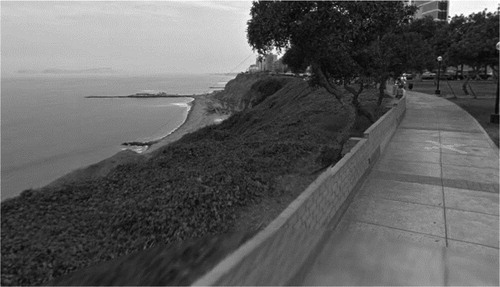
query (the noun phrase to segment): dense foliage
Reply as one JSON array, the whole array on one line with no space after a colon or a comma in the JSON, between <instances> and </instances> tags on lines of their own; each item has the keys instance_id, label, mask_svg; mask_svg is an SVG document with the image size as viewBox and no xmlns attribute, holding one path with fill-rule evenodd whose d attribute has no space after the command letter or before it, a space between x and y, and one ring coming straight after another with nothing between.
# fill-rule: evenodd
<instances>
[{"instance_id":1,"label":"dense foliage","mask_svg":"<svg viewBox=\"0 0 500 287\"><path fill-rule=\"evenodd\" d=\"M276 50L280 51L285 50L283 61L294 71L300 71L309 66L312 73L309 83L313 86L321 86L334 96L343 105L349 116L349 123L354 123L356 116L364 116L373 122L374 116L360 104L359 97L366 85L374 81L380 84L380 105L385 94L385 83L392 71L386 70L394 65L386 65L385 49L380 44L382 37L388 33L401 32L401 26L408 22L416 8L412 6L407 6L401 1L258 1L253 3L251 10L251 18L248 22L247 35L249 44L261 55ZM349 85L354 83L359 84L357 90ZM344 91L351 93L350 98ZM378 43L378 47L373 47L374 43Z\"/></svg>"},{"instance_id":2,"label":"dense foliage","mask_svg":"<svg viewBox=\"0 0 500 287\"><path fill-rule=\"evenodd\" d=\"M66 273L160 244L166 244L212 234L220 234L231 229L242 207L252 206L265 197L279 196L283 192L275 182L279 177L287 175L300 176L337 161L342 147L338 140L348 135L345 112L325 90L313 90L302 79L288 78L284 80L267 80L266 84L255 84L251 102L254 107L236 114L219 125L206 127L158 151L147 161L118 166L106 177L39 191L27 190L17 197L1 203L2 285L28 285L41 284Z\"/></svg>"},{"instance_id":3,"label":"dense foliage","mask_svg":"<svg viewBox=\"0 0 500 287\"><path fill-rule=\"evenodd\" d=\"M492 13L480 12L465 16L454 16L449 23L436 21L431 18L412 19L417 7L407 6L401 1L258 1L253 4L247 31L248 42L257 52L264 54L274 50L285 51L283 60L294 71L302 71L310 65L312 72L312 84L323 86L340 101L345 101L345 96L340 91L338 84L357 84L359 88L345 87L353 96L351 101L359 115L368 115L358 106L357 97L367 83L375 81L379 87L379 105L384 97L385 84L390 77L397 77L405 72L422 73L425 69L432 70L437 68L437 56L443 56L442 67L465 65L472 67L476 76L481 69L486 72L486 65L498 70L498 51L494 50L499 38L499 19L498 12Z\"/></svg>"}]
</instances>

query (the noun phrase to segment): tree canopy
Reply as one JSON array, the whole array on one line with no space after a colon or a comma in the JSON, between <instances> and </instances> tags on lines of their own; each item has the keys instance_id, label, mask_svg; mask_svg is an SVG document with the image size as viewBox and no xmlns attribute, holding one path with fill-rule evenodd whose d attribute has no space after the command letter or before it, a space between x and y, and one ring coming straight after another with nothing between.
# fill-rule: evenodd
<instances>
[{"instance_id":1,"label":"tree canopy","mask_svg":"<svg viewBox=\"0 0 500 287\"><path fill-rule=\"evenodd\" d=\"M465 16L455 16L448 22L435 21L431 18L412 19L417 7L405 5L402 1L258 1L253 3L251 10L251 18L248 22L247 33L248 43L260 54L265 54L273 51L284 52L283 62L294 71L302 71L311 66L312 75L310 84L322 86L343 104L347 104L343 90L339 89L340 82L354 96L349 104L357 105L357 97L363 89L363 78L379 84L379 105L383 96L387 80L404 72L422 72L426 69L431 70L436 68L436 56L444 56L444 67L450 66L468 65L476 71L486 66L498 67L498 51L494 48L499 39L499 12L492 13L480 12ZM360 88L356 91L350 86L355 80ZM357 107L358 114L363 111Z\"/></svg>"},{"instance_id":2,"label":"tree canopy","mask_svg":"<svg viewBox=\"0 0 500 287\"><path fill-rule=\"evenodd\" d=\"M275 49L288 51L285 59L289 65L296 67L312 66L312 83L322 86L342 102L342 93L331 80L360 75L364 65L359 62L366 58L363 50L374 41L390 31L396 31L403 24L408 22L415 10L413 6L406 6L400 1L386 1L382 2L364 1L301 1L295 2L269 1L253 2L251 13L252 18L248 22L247 34L250 45L261 54L269 52Z\"/></svg>"},{"instance_id":3,"label":"tree canopy","mask_svg":"<svg viewBox=\"0 0 500 287\"><path fill-rule=\"evenodd\" d=\"M499 40L499 17L498 13L488 13L484 12L474 13L467 17L459 16L452 19L448 27L449 35L450 33L449 57L452 62L456 64L466 64L476 70L487 65L494 66L498 66L498 52L495 47Z\"/></svg>"}]
</instances>

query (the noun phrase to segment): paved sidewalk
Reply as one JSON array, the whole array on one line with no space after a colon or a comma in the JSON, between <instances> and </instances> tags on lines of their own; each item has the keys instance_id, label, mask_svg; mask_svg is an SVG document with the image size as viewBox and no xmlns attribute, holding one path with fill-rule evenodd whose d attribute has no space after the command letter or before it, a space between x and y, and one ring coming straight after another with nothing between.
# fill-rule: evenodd
<instances>
[{"instance_id":1,"label":"paved sidewalk","mask_svg":"<svg viewBox=\"0 0 500 287\"><path fill-rule=\"evenodd\" d=\"M498 149L477 122L463 110L451 102L435 96L408 91L406 115L377 163L369 174L337 227L325 239L325 244L318 256L303 272L302 280L293 284L313 285L499 285L499 160Z\"/></svg>"}]
</instances>

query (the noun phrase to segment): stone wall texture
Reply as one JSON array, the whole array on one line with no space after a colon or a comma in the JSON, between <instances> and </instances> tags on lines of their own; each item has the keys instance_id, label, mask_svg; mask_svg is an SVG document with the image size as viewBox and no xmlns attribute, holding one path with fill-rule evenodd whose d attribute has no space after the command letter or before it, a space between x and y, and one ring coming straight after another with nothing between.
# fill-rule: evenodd
<instances>
[{"instance_id":1,"label":"stone wall texture","mask_svg":"<svg viewBox=\"0 0 500 287\"><path fill-rule=\"evenodd\" d=\"M266 228L222 261L213 269L192 285L286 285L303 266L309 256L315 249L322 238L330 222L337 213L342 205L366 172L371 168L387 145L403 117L406 110L406 97L403 97L382 117L368 129L364 132L364 138L353 138L358 143L341 160L324 172L302 193Z\"/></svg>"}]
</instances>

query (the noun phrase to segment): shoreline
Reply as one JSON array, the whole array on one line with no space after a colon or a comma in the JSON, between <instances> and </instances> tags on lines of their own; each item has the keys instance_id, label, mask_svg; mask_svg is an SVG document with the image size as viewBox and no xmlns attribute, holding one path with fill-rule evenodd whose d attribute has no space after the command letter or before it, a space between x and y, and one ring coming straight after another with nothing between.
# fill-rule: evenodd
<instances>
[{"instance_id":1,"label":"shoreline","mask_svg":"<svg viewBox=\"0 0 500 287\"><path fill-rule=\"evenodd\" d=\"M215 102L213 98L214 93L190 96L194 99L188 103L191 107L188 112L185 121L170 133L151 146L145 152L138 153L129 148L125 148L121 151L96 163L76 169L56 179L43 187L38 188L38 190L60 186L76 181L87 180L107 175L111 170L119 165L144 161L154 156L156 151L181 138L186 134L190 133L212 124L217 124L228 118L228 115L215 114L207 114L206 109L209 102Z\"/></svg>"},{"instance_id":2,"label":"shoreline","mask_svg":"<svg viewBox=\"0 0 500 287\"><path fill-rule=\"evenodd\" d=\"M135 152L139 154L143 154L148 152L153 146L159 143L174 133L186 123L188 119L192 109L194 105L195 97L185 97L191 99L190 101L181 105L185 105L187 109L185 113L184 119L179 125L169 132L155 139L152 139L148 141L131 141L122 143L121 146L127 146L122 148L122 150L130 150Z\"/></svg>"},{"instance_id":3,"label":"shoreline","mask_svg":"<svg viewBox=\"0 0 500 287\"><path fill-rule=\"evenodd\" d=\"M190 133L212 124L217 124L229 117L228 115L215 114L207 114L206 109L209 102L214 102L213 93L208 94L202 94L192 98L194 98L194 100L190 102L191 108L184 122L172 132L142 154L148 155L161 148L181 138L186 134Z\"/></svg>"}]
</instances>

